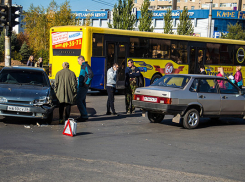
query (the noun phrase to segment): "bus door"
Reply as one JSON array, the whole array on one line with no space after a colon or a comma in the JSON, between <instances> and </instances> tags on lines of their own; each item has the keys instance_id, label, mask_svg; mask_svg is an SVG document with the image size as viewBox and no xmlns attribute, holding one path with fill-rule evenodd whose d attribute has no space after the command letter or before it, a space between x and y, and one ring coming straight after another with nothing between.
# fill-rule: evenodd
<instances>
[{"instance_id":1,"label":"bus door","mask_svg":"<svg viewBox=\"0 0 245 182\"><path fill-rule=\"evenodd\" d=\"M114 63L117 63L119 67L117 75L117 83L116 88L119 89L124 89L125 85L125 72L127 53L127 43L123 42L112 42L110 41L106 43L107 47L106 52L107 66L107 70L112 67Z\"/></svg>"},{"instance_id":2,"label":"bus door","mask_svg":"<svg viewBox=\"0 0 245 182\"><path fill-rule=\"evenodd\" d=\"M195 44L191 43L193 44L189 46L189 74L199 74L200 72L200 66L203 65L204 65L205 55L206 55L205 52L205 44L197 43Z\"/></svg>"}]
</instances>

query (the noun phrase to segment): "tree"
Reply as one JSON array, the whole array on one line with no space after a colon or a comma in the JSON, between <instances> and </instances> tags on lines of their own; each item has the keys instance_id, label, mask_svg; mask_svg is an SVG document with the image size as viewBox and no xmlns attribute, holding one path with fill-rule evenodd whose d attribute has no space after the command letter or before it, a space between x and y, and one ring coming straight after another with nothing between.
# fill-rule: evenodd
<instances>
[{"instance_id":1,"label":"tree","mask_svg":"<svg viewBox=\"0 0 245 182\"><path fill-rule=\"evenodd\" d=\"M153 27L151 26L152 22L153 12L150 10L149 9L150 4L149 0L144 0L144 1L141 7L141 17L139 19L139 23L140 23L138 28L139 28L140 31L144 31L151 32L153 31Z\"/></svg>"},{"instance_id":2,"label":"tree","mask_svg":"<svg viewBox=\"0 0 245 182\"><path fill-rule=\"evenodd\" d=\"M113 12L113 23L108 23L108 27L111 28L121 29L132 30L134 25L136 21L136 17L135 14L132 14L133 5L133 0L123 0L123 3L122 0L118 0L118 5L116 4L114 5Z\"/></svg>"},{"instance_id":3,"label":"tree","mask_svg":"<svg viewBox=\"0 0 245 182\"><path fill-rule=\"evenodd\" d=\"M71 9L68 1L66 1L60 6L53 0L47 9L41 6L34 7L31 3L29 10L26 12L24 12L25 17L23 21L25 22L25 31L29 39L28 44L33 52L33 53L36 59L37 57L39 52L44 50L47 51L49 50L50 28L54 26L75 25L79 23L75 20L75 16L71 11Z\"/></svg>"},{"instance_id":4,"label":"tree","mask_svg":"<svg viewBox=\"0 0 245 182\"><path fill-rule=\"evenodd\" d=\"M230 22L228 26L227 24L227 29L228 33L225 37L223 34L222 38L232 39L239 40L245 40L245 32L242 28L242 26L238 23L237 23L234 25L233 26Z\"/></svg>"},{"instance_id":5,"label":"tree","mask_svg":"<svg viewBox=\"0 0 245 182\"><path fill-rule=\"evenodd\" d=\"M91 19L90 19L92 15L91 14L87 14L86 18L83 24L85 26L90 26L91 22Z\"/></svg>"},{"instance_id":6,"label":"tree","mask_svg":"<svg viewBox=\"0 0 245 182\"><path fill-rule=\"evenodd\" d=\"M190 19L188 14L188 10L187 8L183 8L185 9L181 12L180 13L179 21L181 21L178 24L177 30L177 34L182 35L189 35L193 34L194 30L194 28L192 24L191 19Z\"/></svg>"},{"instance_id":7,"label":"tree","mask_svg":"<svg viewBox=\"0 0 245 182\"><path fill-rule=\"evenodd\" d=\"M172 18L172 10L168 9L166 14L164 16L164 25L165 23L164 29L164 33L169 34L173 34L173 30L172 32L173 28L173 24L171 23L173 23Z\"/></svg>"},{"instance_id":8,"label":"tree","mask_svg":"<svg viewBox=\"0 0 245 182\"><path fill-rule=\"evenodd\" d=\"M31 52L28 45L27 46L26 42L24 42L21 47L20 52L20 53L22 57L22 61L27 62L28 59L31 54Z\"/></svg>"}]
</instances>

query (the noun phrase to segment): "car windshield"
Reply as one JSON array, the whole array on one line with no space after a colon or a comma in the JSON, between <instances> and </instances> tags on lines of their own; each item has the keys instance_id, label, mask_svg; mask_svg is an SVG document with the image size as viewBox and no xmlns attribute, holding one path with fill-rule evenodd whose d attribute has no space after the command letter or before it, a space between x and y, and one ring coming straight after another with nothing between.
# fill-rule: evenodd
<instances>
[{"instance_id":1,"label":"car windshield","mask_svg":"<svg viewBox=\"0 0 245 182\"><path fill-rule=\"evenodd\" d=\"M44 86L48 86L48 84L44 74L43 73L39 71L25 70L2 70L1 74L0 75L0 83L9 84L22 84L35 85Z\"/></svg>"},{"instance_id":2,"label":"car windshield","mask_svg":"<svg viewBox=\"0 0 245 182\"><path fill-rule=\"evenodd\" d=\"M189 82L190 78L190 76L178 75L166 75L162 77L153 83L152 86L170 87L177 88L184 88L187 83Z\"/></svg>"}]
</instances>

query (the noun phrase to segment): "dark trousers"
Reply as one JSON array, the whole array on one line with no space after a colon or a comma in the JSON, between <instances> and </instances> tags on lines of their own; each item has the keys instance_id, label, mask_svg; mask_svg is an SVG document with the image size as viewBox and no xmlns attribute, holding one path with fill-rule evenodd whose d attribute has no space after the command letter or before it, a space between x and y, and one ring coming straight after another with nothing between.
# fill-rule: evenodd
<instances>
[{"instance_id":1,"label":"dark trousers","mask_svg":"<svg viewBox=\"0 0 245 182\"><path fill-rule=\"evenodd\" d=\"M107 106L107 113L111 112L110 111L110 108L114 114L115 113L114 102L114 100L115 88L110 86L106 86L107 91L108 95Z\"/></svg>"},{"instance_id":2,"label":"dark trousers","mask_svg":"<svg viewBox=\"0 0 245 182\"><path fill-rule=\"evenodd\" d=\"M59 119L63 120L61 119L63 119L64 108L66 107L65 112L65 120L66 120L70 117L71 105L72 104L64 103L60 103L59 106Z\"/></svg>"}]
</instances>

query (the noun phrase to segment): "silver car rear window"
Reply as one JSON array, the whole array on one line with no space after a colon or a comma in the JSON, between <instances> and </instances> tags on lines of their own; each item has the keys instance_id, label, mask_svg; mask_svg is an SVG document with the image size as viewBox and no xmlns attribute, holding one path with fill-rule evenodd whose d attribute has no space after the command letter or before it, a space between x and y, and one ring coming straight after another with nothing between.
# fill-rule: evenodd
<instances>
[{"instance_id":1,"label":"silver car rear window","mask_svg":"<svg viewBox=\"0 0 245 182\"><path fill-rule=\"evenodd\" d=\"M153 83L152 86L153 86L170 87L183 89L187 83L188 83L191 78L190 76L178 75L166 75L162 77Z\"/></svg>"}]
</instances>

